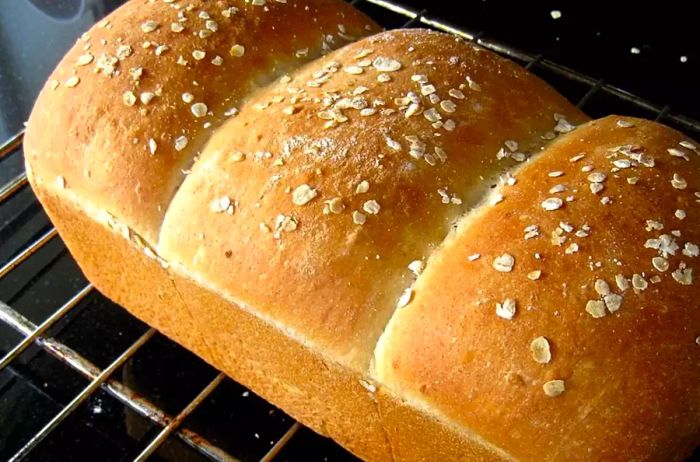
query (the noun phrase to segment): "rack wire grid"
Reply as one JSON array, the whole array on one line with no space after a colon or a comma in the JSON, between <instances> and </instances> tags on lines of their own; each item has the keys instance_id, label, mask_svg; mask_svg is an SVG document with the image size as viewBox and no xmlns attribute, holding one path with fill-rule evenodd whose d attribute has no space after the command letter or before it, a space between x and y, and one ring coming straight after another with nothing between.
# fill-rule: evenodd
<instances>
[{"instance_id":1,"label":"rack wire grid","mask_svg":"<svg viewBox=\"0 0 700 462\"><path fill-rule=\"evenodd\" d=\"M141 327L126 340L122 334L115 342L122 347L116 357L104 358L102 339L94 339L90 351L80 352L68 346L69 340L61 340L61 333L50 335L62 323L79 323L73 315L92 300L95 310L111 310L119 316L130 316L115 307L83 279L67 281L62 278L62 268L57 268L57 254L70 259L54 227L45 219L45 228L33 232L31 239L0 268L0 287L9 279L13 279L8 304L0 300L0 319L20 338L0 361L0 373L13 369L22 370L21 357L32 351L48 354L64 366L50 366L51 371L75 372L84 378L55 410L52 417L33 424L36 430L18 441L10 461L23 460L45 447L44 454L56 445L47 444L47 438L84 417L86 407L90 407L93 416L98 415L110 396L129 410L130 419L137 419L137 444L118 460L168 459L167 446L182 442L191 448L192 460L236 461L241 460L309 460L303 455L322 446L335 461L355 459L328 440L315 435L289 417L267 404L267 413L274 420L251 416L261 408L247 404L253 399L263 401L203 363L197 365L197 380L191 380L193 375L180 371L183 378L180 385L195 382L190 398L180 398L181 406L175 409L164 409L173 405L161 405L163 391L156 390L149 399L130 382L139 372L129 370L130 360L157 342L177 358L189 354L148 327L132 320ZM700 121L672 111L668 105L655 103L551 61L540 55L533 55L487 37L481 32L457 27L425 10L420 11L389 0L352 0L352 4L370 15L389 29L399 27L425 27L453 34L512 59L546 80L563 94L593 115L613 112L630 113L663 122L681 130L696 138L700 138ZM197 432L195 414L205 405L219 406L224 398L215 399L215 393L223 388L228 396L234 395L249 399L235 401L233 413L240 421L235 428L252 435L252 439L233 435L209 438ZM22 296L47 272L59 273L52 282L52 293L68 294L68 300L57 308L54 299L47 302L38 297L28 302ZM21 172L0 189L0 207L16 199L36 202L29 189L25 172ZM19 133L0 148L0 161L12 155L21 157L23 133ZM25 276L20 273L41 252L49 252L49 263ZM35 323L11 306L12 302L32 304L34 316L42 320ZM268 433L264 440L247 425L247 420L260 421ZM21 229L12 236L17 241L22 239ZM115 379L118 369L125 380ZM43 387L51 388L53 376ZM238 445L231 449L231 439ZM0 375L0 392L4 384ZM110 330L108 317L105 328Z\"/></svg>"}]
</instances>

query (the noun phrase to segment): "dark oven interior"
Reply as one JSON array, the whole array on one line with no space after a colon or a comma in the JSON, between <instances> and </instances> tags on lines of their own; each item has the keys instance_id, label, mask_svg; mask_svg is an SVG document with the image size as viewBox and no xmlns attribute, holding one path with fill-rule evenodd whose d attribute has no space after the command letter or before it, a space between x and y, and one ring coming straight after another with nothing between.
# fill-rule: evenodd
<instances>
[{"instance_id":1,"label":"dark oven interior","mask_svg":"<svg viewBox=\"0 0 700 462\"><path fill-rule=\"evenodd\" d=\"M57 60L83 30L123 2L113 0L4 0L0 13L0 143L6 142L0 149L0 389L0 460L111 460L236 461L348 461L356 459L329 440L313 433L273 406L148 327L98 293L83 276L28 187L22 161L22 122L26 119L36 93ZM560 10L547 4L515 6L488 0L457 6L452 2L353 0L354 4L388 28L426 27L460 35L512 59L539 75L592 116L620 113L660 120L700 140L700 108L697 89L699 53L681 13L647 11L635 24L616 23L616 13L597 22L589 10L572 6ZM639 31L656 21L664 24L668 18L673 37L660 25L646 35ZM527 53L508 44L536 51Z\"/></svg>"}]
</instances>

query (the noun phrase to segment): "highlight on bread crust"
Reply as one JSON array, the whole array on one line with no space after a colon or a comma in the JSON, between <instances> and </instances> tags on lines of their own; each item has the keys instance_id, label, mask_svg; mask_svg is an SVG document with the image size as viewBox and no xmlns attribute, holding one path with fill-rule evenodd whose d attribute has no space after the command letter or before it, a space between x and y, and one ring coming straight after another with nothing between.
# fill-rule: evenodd
<instances>
[{"instance_id":1,"label":"highlight on bread crust","mask_svg":"<svg viewBox=\"0 0 700 462\"><path fill-rule=\"evenodd\" d=\"M700 381L698 332L700 328L695 272L700 254L698 146L680 133L658 124L628 117L612 116L586 124L555 141L530 162L512 172L513 184L501 186L502 202L476 209L465 216L446 244L432 255L413 289L413 301L395 313L375 352L375 378L412 404L427 410L436 410L523 460L564 460L581 456L591 460L681 460L697 446L700 429L700 387L690 385ZM499 314L506 303L513 308L509 317Z\"/></svg>"},{"instance_id":2,"label":"highlight on bread crust","mask_svg":"<svg viewBox=\"0 0 700 462\"><path fill-rule=\"evenodd\" d=\"M659 124L616 116L593 122L542 81L512 63L453 36L422 30L398 30L361 38L379 28L345 2L330 0L178 2L132 0L83 36L58 67L41 94L26 130L26 156L29 181L83 270L98 288L135 314L318 431L327 434L367 460L562 460L574 458L678 460L700 442L699 319L693 269L698 253L698 149L694 142Z\"/></svg>"},{"instance_id":3,"label":"highlight on bread crust","mask_svg":"<svg viewBox=\"0 0 700 462\"><path fill-rule=\"evenodd\" d=\"M258 2L193 0L186 2L135 0L125 4L83 35L57 66L40 94L29 122L25 142L27 159L39 181L60 175L73 189L116 216L151 245L155 245L164 214L173 195L212 131L237 112L240 105L250 94L286 72L351 41L379 30L377 25L350 5L338 0L298 0Z\"/></svg>"},{"instance_id":4,"label":"highlight on bread crust","mask_svg":"<svg viewBox=\"0 0 700 462\"><path fill-rule=\"evenodd\" d=\"M377 340L402 293L415 277L408 267L412 261L423 261L444 238L458 217L475 205L508 165L525 161L531 152L537 152L563 120L580 121L586 118L544 83L512 63L447 35L420 30L390 31L358 41L309 64L257 93L240 108L240 113L215 132L166 212L157 253L255 312L293 331L305 343L325 352L330 358L358 371L366 371Z\"/></svg>"}]
</instances>

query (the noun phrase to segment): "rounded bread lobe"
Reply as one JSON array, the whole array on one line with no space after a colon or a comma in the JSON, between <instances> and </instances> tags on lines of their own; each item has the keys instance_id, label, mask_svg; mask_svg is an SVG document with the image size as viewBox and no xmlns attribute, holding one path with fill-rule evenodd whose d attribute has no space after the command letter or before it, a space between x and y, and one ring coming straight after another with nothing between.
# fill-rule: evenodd
<instances>
[{"instance_id":1,"label":"rounded bread lobe","mask_svg":"<svg viewBox=\"0 0 700 462\"><path fill-rule=\"evenodd\" d=\"M336 0L289 0L285 2L202 1L174 2L134 0L118 9L83 35L61 61L40 94L27 126L25 141L26 160L32 167L33 181L48 184L60 175L74 192L115 216L154 246L167 207L188 168L216 127L237 113L242 100L283 73L346 43L379 30L371 20L345 2Z\"/></svg>"},{"instance_id":2,"label":"rounded bread lobe","mask_svg":"<svg viewBox=\"0 0 700 462\"><path fill-rule=\"evenodd\" d=\"M237 117L218 130L194 166L167 213L158 251L168 261L175 262L233 299L292 332L344 364L366 372L376 341L391 315L415 276L408 266L417 259L424 259L443 240L458 217L475 205L506 168L526 158L547 142L562 118L577 124L587 118L546 84L514 64L449 35L420 30L397 30L366 38L330 54L285 77L247 101ZM209 204L226 196L236 206L232 215L211 211Z\"/></svg>"},{"instance_id":3,"label":"rounded bread lobe","mask_svg":"<svg viewBox=\"0 0 700 462\"><path fill-rule=\"evenodd\" d=\"M662 125L634 118L611 116L582 126L555 141L528 164L512 173L518 183L502 187L503 201L495 206L486 205L469 214L446 244L431 257L414 287L413 301L394 315L375 352L376 379L419 408L428 409L467 428L522 460L567 460L584 456L593 460L683 460L700 442L700 344L699 280L700 206L700 159L695 142ZM518 305L517 315L510 320L497 316L495 310L507 298ZM507 252L515 261L511 272L497 272L490 263ZM560 208L541 207L548 198L561 198Z\"/></svg>"}]
</instances>

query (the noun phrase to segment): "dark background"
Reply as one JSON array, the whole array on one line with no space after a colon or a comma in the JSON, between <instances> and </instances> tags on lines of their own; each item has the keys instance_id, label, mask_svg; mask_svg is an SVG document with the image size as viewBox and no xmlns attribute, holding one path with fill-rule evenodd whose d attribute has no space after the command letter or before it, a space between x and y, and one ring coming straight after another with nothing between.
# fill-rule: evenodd
<instances>
[{"instance_id":1,"label":"dark background","mask_svg":"<svg viewBox=\"0 0 700 462\"><path fill-rule=\"evenodd\" d=\"M667 2L644 5L640 2L568 2L479 0L463 2L403 0L405 4L472 31L557 62L634 93L678 113L700 119L700 52L693 2ZM119 0L0 0L0 144L22 129L37 94L55 64L83 31L118 5ZM83 377L34 346L0 373L0 460L6 460L87 384ZM30 455L29 460L45 461L88 460L115 461L131 460L160 430L149 421L137 415L100 389ZM293 419L228 379L183 424L243 461L257 461L292 423ZM171 414L176 414L217 372L168 340L158 335L113 375ZM29 260L0 281L0 298L35 323L40 323L87 283L59 238L54 238ZM94 291L48 333L104 368L148 328ZM52 227L30 190L26 186L0 205L0 266ZM330 441L303 429L276 459L282 462L344 462L356 460ZM654 112L642 110L600 93L583 107L593 117L616 111L654 118ZM153 460L205 461L201 456L172 436ZM573 84L536 65L533 70L575 102L588 91L588 86ZM0 187L22 171L21 148L0 162ZM359 6L384 25L396 27L406 21L360 1ZM0 321L0 358L21 339ZM550 11L561 10L561 18L553 20ZM630 53L633 47L639 48L639 54Z\"/></svg>"},{"instance_id":2,"label":"dark background","mask_svg":"<svg viewBox=\"0 0 700 462\"><path fill-rule=\"evenodd\" d=\"M437 1L405 0L404 4L427 10L429 14L444 17L456 24L460 24L531 53L538 54L596 78L603 78L608 82L658 103L670 105L672 110L700 118L700 30L694 2L558 1L505 1L499 0ZM561 19L552 19L551 10L560 10ZM639 49L639 54L630 53L633 46ZM681 56L686 56L687 62L681 62Z\"/></svg>"}]
</instances>

